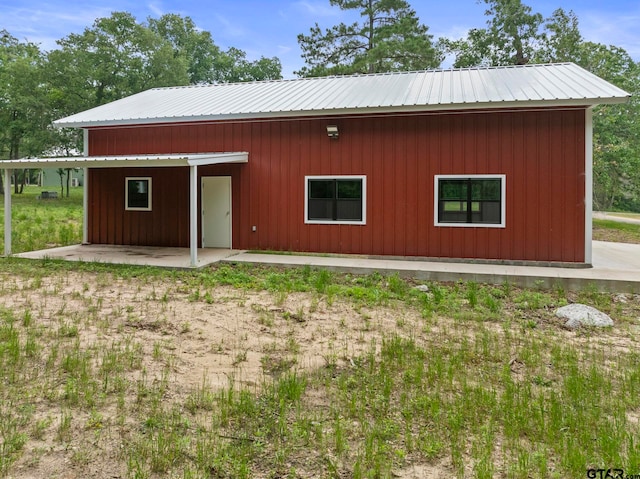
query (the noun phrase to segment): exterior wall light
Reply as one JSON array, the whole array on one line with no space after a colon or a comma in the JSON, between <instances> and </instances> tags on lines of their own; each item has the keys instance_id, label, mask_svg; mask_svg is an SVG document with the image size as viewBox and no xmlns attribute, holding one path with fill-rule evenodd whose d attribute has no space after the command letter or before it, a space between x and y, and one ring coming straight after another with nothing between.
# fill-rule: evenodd
<instances>
[{"instance_id":1,"label":"exterior wall light","mask_svg":"<svg viewBox=\"0 0 640 479\"><path fill-rule=\"evenodd\" d=\"M327 125L326 129L328 134L329 138L334 139L338 139L339 135L338 126L336 125Z\"/></svg>"}]
</instances>

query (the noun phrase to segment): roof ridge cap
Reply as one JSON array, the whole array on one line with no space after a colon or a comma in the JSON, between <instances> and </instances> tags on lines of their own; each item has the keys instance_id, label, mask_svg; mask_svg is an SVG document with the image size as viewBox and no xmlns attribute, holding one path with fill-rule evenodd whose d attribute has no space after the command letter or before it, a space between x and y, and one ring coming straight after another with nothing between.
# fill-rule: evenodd
<instances>
[{"instance_id":1,"label":"roof ridge cap","mask_svg":"<svg viewBox=\"0 0 640 479\"><path fill-rule=\"evenodd\" d=\"M436 74L441 73L449 73L467 71L483 71L527 68L534 68L569 65L576 65L572 62L552 62L550 63L533 63L521 65L492 65L455 68L456 67L426 69L368 73L359 73L340 75L332 75L313 77L304 77L261 80L242 81L230 82L218 82L207 84L179 85L153 88L145 91L199 88L211 88L238 85L250 85L274 83L284 83L305 82L320 81L330 79L344 79L370 77L398 76L403 75L432 73Z\"/></svg>"}]
</instances>

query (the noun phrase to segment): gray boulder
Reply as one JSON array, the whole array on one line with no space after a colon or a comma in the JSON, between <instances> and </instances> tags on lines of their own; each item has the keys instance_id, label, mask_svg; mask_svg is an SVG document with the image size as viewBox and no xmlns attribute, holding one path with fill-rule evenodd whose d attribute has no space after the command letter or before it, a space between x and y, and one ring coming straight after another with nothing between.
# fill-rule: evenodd
<instances>
[{"instance_id":1,"label":"gray boulder","mask_svg":"<svg viewBox=\"0 0 640 479\"><path fill-rule=\"evenodd\" d=\"M606 327L610 327L614 324L612 319L606 314L590 306L574 303L557 309L555 315L559 318L567 320L565 324L566 327L573 329L583 326Z\"/></svg>"}]
</instances>

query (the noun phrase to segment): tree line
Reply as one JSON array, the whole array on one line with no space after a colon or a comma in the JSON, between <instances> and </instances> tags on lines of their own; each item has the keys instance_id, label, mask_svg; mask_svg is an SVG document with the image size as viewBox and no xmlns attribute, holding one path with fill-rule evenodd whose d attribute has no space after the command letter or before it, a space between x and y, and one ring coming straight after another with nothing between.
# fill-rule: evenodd
<instances>
[{"instance_id":1,"label":"tree line","mask_svg":"<svg viewBox=\"0 0 640 479\"><path fill-rule=\"evenodd\" d=\"M69 156L83 149L81 133L73 129L57 129L50 127L53 120L101 105L150 88L159 87L275 79L282 78L280 59L263 57L254 61L248 60L242 50L232 47L224 51L215 44L209 32L199 30L191 18L169 13L141 24L128 12L115 12L109 17L98 19L80 34L73 33L57 41L58 48L45 53L34 43L20 41L5 30L0 30L0 159L12 159L41 156ZM26 171L15 171L15 193L21 193Z\"/></svg>"},{"instance_id":2,"label":"tree line","mask_svg":"<svg viewBox=\"0 0 640 479\"><path fill-rule=\"evenodd\" d=\"M599 106L594 110L594 206L599 209L628 209L640 211L640 100L640 65L623 48L588 41L582 35L576 13L558 8L547 19L519 0L480 0L485 6L486 27L471 29L460 39L434 38L406 0L329 0L331 6L359 15L359 22L343 23L324 29L317 24L297 37L305 64L296 74L300 77L372 73L439 68L446 61L456 67L498 66L554 62L573 62L634 95L628 104ZM98 19L80 34L71 34L57 41L58 48L45 53L32 42L18 40L5 30L0 30L0 159L44 155L67 155L81 148L78 131L50 128L53 120L154 87L277 79L282 77L280 60L275 57L249 61L242 50L232 47L224 51L216 45L210 33L198 29L191 18L169 14L140 23L130 13L117 12L108 17Z\"/></svg>"}]
</instances>

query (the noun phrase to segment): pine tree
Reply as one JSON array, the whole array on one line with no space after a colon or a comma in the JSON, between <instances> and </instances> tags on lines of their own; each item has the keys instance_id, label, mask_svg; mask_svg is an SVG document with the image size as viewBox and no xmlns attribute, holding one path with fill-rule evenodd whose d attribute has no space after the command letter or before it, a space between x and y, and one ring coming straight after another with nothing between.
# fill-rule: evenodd
<instances>
[{"instance_id":1,"label":"pine tree","mask_svg":"<svg viewBox=\"0 0 640 479\"><path fill-rule=\"evenodd\" d=\"M299 34L298 39L306 66L296 73L302 76L319 76L337 74L371 73L425 69L438 67L443 59L442 53L434 44L426 26L421 24L415 12L405 0L330 0L331 6L336 6L343 10L356 10L363 19L350 25L341 23L323 31L317 23L310 31L309 35Z\"/></svg>"}]
</instances>

